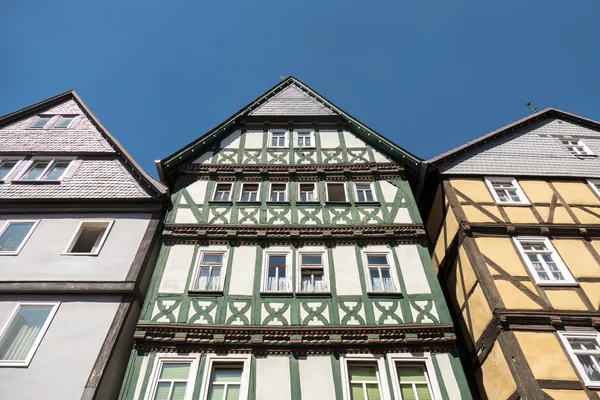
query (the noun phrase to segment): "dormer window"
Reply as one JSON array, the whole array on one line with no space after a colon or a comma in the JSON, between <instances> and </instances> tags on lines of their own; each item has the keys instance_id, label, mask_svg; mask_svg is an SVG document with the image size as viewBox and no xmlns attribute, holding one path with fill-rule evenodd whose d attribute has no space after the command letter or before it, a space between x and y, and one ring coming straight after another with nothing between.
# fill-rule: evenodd
<instances>
[{"instance_id":1,"label":"dormer window","mask_svg":"<svg viewBox=\"0 0 600 400\"><path fill-rule=\"evenodd\" d=\"M581 139L572 139L563 138L561 141L573 155L580 156L595 155L584 143Z\"/></svg>"},{"instance_id":2,"label":"dormer window","mask_svg":"<svg viewBox=\"0 0 600 400\"><path fill-rule=\"evenodd\" d=\"M62 178L69 166L72 160L68 159L33 159L25 170L18 178L18 180L25 181L58 181Z\"/></svg>"},{"instance_id":3,"label":"dormer window","mask_svg":"<svg viewBox=\"0 0 600 400\"><path fill-rule=\"evenodd\" d=\"M59 128L64 129L68 128L74 119L74 117L72 116L60 116L59 119L54 126L54 128Z\"/></svg>"},{"instance_id":4,"label":"dormer window","mask_svg":"<svg viewBox=\"0 0 600 400\"><path fill-rule=\"evenodd\" d=\"M37 117L37 118L30 127L33 128L38 128L40 129L45 128L52 118L52 116L45 116L41 115Z\"/></svg>"},{"instance_id":5,"label":"dormer window","mask_svg":"<svg viewBox=\"0 0 600 400\"><path fill-rule=\"evenodd\" d=\"M35 121L30 125L30 128L41 129L49 129L51 128L64 129L68 128L75 118L75 115L39 115Z\"/></svg>"}]
</instances>

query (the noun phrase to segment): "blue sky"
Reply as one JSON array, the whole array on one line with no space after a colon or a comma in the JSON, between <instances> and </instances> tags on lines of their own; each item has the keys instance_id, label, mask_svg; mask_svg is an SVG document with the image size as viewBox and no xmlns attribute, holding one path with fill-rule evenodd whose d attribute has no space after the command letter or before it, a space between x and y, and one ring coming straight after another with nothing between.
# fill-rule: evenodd
<instances>
[{"instance_id":1,"label":"blue sky","mask_svg":"<svg viewBox=\"0 0 600 400\"><path fill-rule=\"evenodd\" d=\"M281 76L293 75L366 124L422 158L430 158L530 114L524 103L530 101L540 109L554 107L600 121L600 24L596 23L600 8L599 0L557 1L371 1L185 1L136 0L91 2L78 0L53 2L24 0L0 2L0 34L0 114L5 114L70 89L75 89L105 125L149 172L156 176L153 160L163 158L200 136L279 81Z\"/></svg>"}]
</instances>

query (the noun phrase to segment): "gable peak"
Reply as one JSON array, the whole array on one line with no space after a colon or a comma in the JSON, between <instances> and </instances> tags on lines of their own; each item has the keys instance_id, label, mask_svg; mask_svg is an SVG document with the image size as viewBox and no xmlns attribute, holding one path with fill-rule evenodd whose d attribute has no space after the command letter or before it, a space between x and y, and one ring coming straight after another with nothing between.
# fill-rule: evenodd
<instances>
[{"instance_id":1,"label":"gable peak","mask_svg":"<svg viewBox=\"0 0 600 400\"><path fill-rule=\"evenodd\" d=\"M249 113L250 116L306 116L337 115L337 113L327 106L315 96L302 84L294 78L290 77L283 82L280 86L281 90L266 99L264 103L260 105Z\"/></svg>"}]
</instances>

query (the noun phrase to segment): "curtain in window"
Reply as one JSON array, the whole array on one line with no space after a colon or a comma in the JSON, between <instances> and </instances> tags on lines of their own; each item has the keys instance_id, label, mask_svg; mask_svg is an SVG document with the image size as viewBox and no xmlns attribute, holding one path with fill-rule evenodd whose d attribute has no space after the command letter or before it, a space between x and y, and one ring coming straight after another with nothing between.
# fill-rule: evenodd
<instances>
[{"instance_id":1,"label":"curtain in window","mask_svg":"<svg viewBox=\"0 0 600 400\"><path fill-rule=\"evenodd\" d=\"M592 359L594 357L591 355L577 355L577 357L584 369L586 374L590 380L596 381L600 381L600 372Z\"/></svg>"},{"instance_id":2,"label":"curtain in window","mask_svg":"<svg viewBox=\"0 0 600 400\"><path fill-rule=\"evenodd\" d=\"M32 306L24 306L20 307L15 317L0 341L0 360L8 360L13 361L26 360L29 353L53 307L54 306Z\"/></svg>"}]
</instances>

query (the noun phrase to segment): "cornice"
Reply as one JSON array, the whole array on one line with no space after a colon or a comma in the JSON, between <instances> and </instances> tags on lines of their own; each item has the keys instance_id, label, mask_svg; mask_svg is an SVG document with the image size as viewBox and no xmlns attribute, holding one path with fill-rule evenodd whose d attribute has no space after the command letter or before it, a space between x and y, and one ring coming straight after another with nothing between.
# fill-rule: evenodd
<instances>
[{"instance_id":1,"label":"cornice","mask_svg":"<svg viewBox=\"0 0 600 400\"><path fill-rule=\"evenodd\" d=\"M454 349L456 338L451 325L434 326L416 325L381 327L356 327L298 328L208 326L196 326L169 324L138 324L134 337L136 349L149 351L200 352L223 351L247 353L313 353L326 354L338 352L372 352L375 347L379 351L448 351Z\"/></svg>"},{"instance_id":2,"label":"cornice","mask_svg":"<svg viewBox=\"0 0 600 400\"><path fill-rule=\"evenodd\" d=\"M327 243L335 244L376 243L409 243L426 241L424 226L419 224L402 224L363 226L284 226L262 225L224 225L178 224L166 224L163 234L163 242L173 244L185 244L203 242L207 242L212 244L237 242L249 244L259 244L263 245L296 243L309 244L314 243L318 244Z\"/></svg>"},{"instance_id":3,"label":"cornice","mask_svg":"<svg viewBox=\"0 0 600 400\"><path fill-rule=\"evenodd\" d=\"M555 236L582 237L587 238L600 236L600 225L576 224L521 224L499 223L481 223L461 222L460 227L465 234L474 236L481 235L510 236L535 236L539 235L546 236Z\"/></svg>"},{"instance_id":4,"label":"cornice","mask_svg":"<svg viewBox=\"0 0 600 400\"><path fill-rule=\"evenodd\" d=\"M346 180L350 178L358 180L405 179L405 169L396 163L357 163L355 164L310 164L276 165L224 164L181 164L178 169L178 180L214 180L233 181L238 180L259 181L267 178L271 181L308 180L322 179L335 180Z\"/></svg>"}]
</instances>

